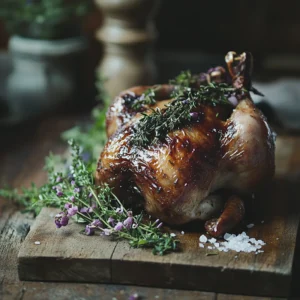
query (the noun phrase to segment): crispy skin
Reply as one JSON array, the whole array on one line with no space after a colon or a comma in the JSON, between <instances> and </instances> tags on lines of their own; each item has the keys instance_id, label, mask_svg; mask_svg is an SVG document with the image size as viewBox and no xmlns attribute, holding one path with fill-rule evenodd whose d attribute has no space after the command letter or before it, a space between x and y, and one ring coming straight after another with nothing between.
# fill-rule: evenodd
<instances>
[{"instance_id":1,"label":"crispy skin","mask_svg":"<svg viewBox=\"0 0 300 300\"><path fill-rule=\"evenodd\" d=\"M249 97L240 100L235 109L229 107L204 105L198 107L195 111L201 113L202 117L200 121L186 125L177 130L171 131L165 139L155 145L143 147L137 147L129 143L130 137L134 134L133 125L142 117L141 113L132 112L124 103L128 94L135 96L141 95L148 87L136 87L122 93L111 106L107 116L107 131L109 139L100 157L97 170L96 179L98 183L106 183L113 188L116 195L126 201L141 201L148 213L170 224L182 224L197 219L206 220L208 215L213 215L215 207L211 207L211 213L202 205L204 199L216 191L223 188L241 191L250 191L272 177L274 172L274 143L272 133L262 113L256 108ZM171 85L162 85L158 102L150 108L158 107L163 108L170 100ZM152 113L147 107L144 113Z\"/></svg>"}]
</instances>

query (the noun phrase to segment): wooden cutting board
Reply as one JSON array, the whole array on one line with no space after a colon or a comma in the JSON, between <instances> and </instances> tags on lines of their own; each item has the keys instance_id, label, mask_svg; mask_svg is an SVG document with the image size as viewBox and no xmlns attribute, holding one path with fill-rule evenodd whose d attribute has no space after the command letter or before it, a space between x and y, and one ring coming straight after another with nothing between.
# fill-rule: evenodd
<instances>
[{"instance_id":1,"label":"wooden cutting board","mask_svg":"<svg viewBox=\"0 0 300 300\"><path fill-rule=\"evenodd\" d=\"M130 248L126 241L111 241L108 237L96 236L88 237L79 233L84 228L75 222L64 228L56 229L52 218L58 211L54 209L44 208L34 223L21 248L18 256L19 262L18 269L20 280L49 281L97 282L117 283L209 291L236 294L285 297L289 295L295 248L299 224L299 188L293 178L287 178L285 171L287 162L286 158L289 153L285 144L282 151L276 153L277 167L277 175L272 183L257 195L255 200L257 204L252 214L252 219L248 221L256 225L252 228L247 230L248 236L265 241L264 252L256 255L252 253L221 252L217 255L208 255L208 249L199 248L199 237L203 232L203 226L199 226L196 233L186 231L184 235L173 230L180 241L181 251L163 256L155 256L148 250ZM36 245L37 240L40 244Z\"/></svg>"}]
</instances>

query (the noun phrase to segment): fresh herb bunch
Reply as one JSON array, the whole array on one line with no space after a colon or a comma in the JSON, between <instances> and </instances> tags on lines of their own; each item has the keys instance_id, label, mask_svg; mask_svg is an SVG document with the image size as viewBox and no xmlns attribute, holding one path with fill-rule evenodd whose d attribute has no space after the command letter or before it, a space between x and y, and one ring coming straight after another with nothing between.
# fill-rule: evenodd
<instances>
[{"instance_id":1,"label":"fresh herb bunch","mask_svg":"<svg viewBox=\"0 0 300 300\"><path fill-rule=\"evenodd\" d=\"M49 177L53 187L41 197L56 198L61 204L62 211L55 216L55 223L58 228L68 225L69 218L75 216L78 221L87 223L84 233L87 235L93 235L97 230L103 235L126 239L129 240L130 245L134 247L149 247L153 249L153 253L161 255L177 249L177 241L170 234L161 232L160 228L163 224L159 221L143 223L143 214L133 215L132 210L127 210L121 202L107 185L97 186L94 184L93 173L89 171L81 156L79 146L73 141L69 141L72 155L72 164L70 168L69 176L64 176L60 173L50 173Z\"/></svg>"},{"instance_id":2,"label":"fresh herb bunch","mask_svg":"<svg viewBox=\"0 0 300 300\"><path fill-rule=\"evenodd\" d=\"M0 16L5 22L10 33L30 38L47 39L55 39L66 38L78 35L80 30L79 25L77 28L78 21L88 12L91 5L91 0L1 0L0 9Z\"/></svg>"},{"instance_id":3,"label":"fresh herb bunch","mask_svg":"<svg viewBox=\"0 0 300 300\"><path fill-rule=\"evenodd\" d=\"M167 105L165 109L162 110L158 108L152 109L152 113L148 114L144 113L142 118L137 122L131 139L131 143L137 146L145 146L150 144L154 144L165 137L171 131L177 129L181 126L193 120L197 120L201 116L197 113L191 111L202 103L216 106L216 105L221 104L230 105L228 98L233 94L238 92L236 89L224 83L211 83L206 85L200 85L198 89L193 89L189 87L179 86L175 90L173 94L174 100ZM184 84L190 85L190 81L184 79Z\"/></svg>"},{"instance_id":4,"label":"fresh herb bunch","mask_svg":"<svg viewBox=\"0 0 300 300\"><path fill-rule=\"evenodd\" d=\"M178 244L173 235L161 231L163 223L158 220L153 222L149 221L145 222L143 212L134 216L132 211L125 208L123 204L114 194L112 190L106 185L100 186L96 186L94 182L93 172L89 170L89 166L84 162L80 148L72 139L69 143L72 158L71 165L62 172L57 172L54 167L56 164L55 157L51 155L46 160L46 170L48 174L48 180L46 184L39 188L34 185L29 189L24 189L24 194L20 195L16 190L0 190L0 196L13 199L27 206L27 210L33 210L36 214L45 206L59 207L62 211L55 216L55 223L58 228L68 225L70 218L74 218L78 222L86 224L84 234L88 235L92 235L99 231L101 235L124 239L128 240L131 246L137 248L152 248L154 254L163 255L171 251L176 251Z\"/></svg>"}]
</instances>

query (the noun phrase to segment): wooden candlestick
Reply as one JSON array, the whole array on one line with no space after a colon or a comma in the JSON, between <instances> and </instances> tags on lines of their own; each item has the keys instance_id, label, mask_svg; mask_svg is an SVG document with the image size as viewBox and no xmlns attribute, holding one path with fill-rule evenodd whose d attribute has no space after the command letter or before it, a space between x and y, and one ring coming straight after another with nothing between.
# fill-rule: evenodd
<instances>
[{"instance_id":1,"label":"wooden candlestick","mask_svg":"<svg viewBox=\"0 0 300 300\"><path fill-rule=\"evenodd\" d=\"M153 20L153 16L159 0L95 0L104 15L104 25L97 31L96 38L104 44L104 56L98 69L101 73L107 79L104 86L111 98L115 97L123 90L136 85L142 85L153 84L155 80L156 70L153 55L153 45L156 35Z\"/></svg>"}]
</instances>

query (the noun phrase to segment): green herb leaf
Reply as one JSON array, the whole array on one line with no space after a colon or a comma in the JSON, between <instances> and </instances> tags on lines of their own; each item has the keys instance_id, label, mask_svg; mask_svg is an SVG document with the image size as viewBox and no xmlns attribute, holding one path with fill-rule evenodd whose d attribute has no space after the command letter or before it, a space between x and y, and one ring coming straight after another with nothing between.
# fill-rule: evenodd
<instances>
[{"instance_id":1,"label":"green herb leaf","mask_svg":"<svg viewBox=\"0 0 300 300\"><path fill-rule=\"evenodd\" d=\"M146 146L150 144L154 144L165 137L171 131L177 129L191 121L191 114L192 110L201 104L211 105L215 106L220 104L225 105L230 105L228 98L230 94L239 92L238 90L224 83L216 84L218 83L211 83L207 85L202 85L197 89L192 89L188 87L181 87L175 90L174 97L175 99L166 106L165 109L152 109L150 114L143 113L143 117L136 124L134 128L134 133L131 139L131 144L138 146Z\"/></svg>"}]
</instances>

